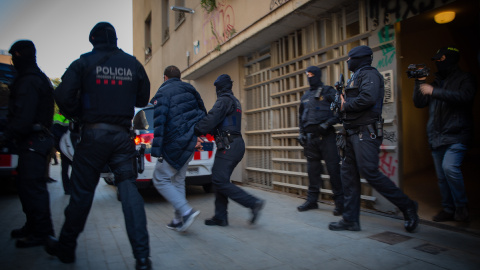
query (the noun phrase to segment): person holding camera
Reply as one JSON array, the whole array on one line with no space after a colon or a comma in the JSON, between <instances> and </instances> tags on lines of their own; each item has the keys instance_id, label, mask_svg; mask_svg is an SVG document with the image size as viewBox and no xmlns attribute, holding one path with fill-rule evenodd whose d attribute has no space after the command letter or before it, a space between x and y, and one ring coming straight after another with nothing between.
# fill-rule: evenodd
<instances>
[{"instance_id":1,"label":"person holding camera","mask_svg":"<svg viewBox=\"0 0 480 270\"><path fill-rule=\"evenodd\" d=\"M384 79L377 69L371 66L373 58L373 52L370 47L362 45L354 48L348 53L349 57L347 61L348 69L354 73L347 82L345 90L345 97L340 95L340 105L341 119L346 133L345 144L345 156L342 161L341 176L344 193L344 206L343 217L340 221L329 223L329 229L336 231L344 230L357 231L361 230L359 222L361 184L360 183L360 174L375 189L403 212L405 221L404 226L408 232L413 232L418 224L418 204L406 195L386 176L379 169L379 153L383 138L382 111L384 96Z\"/></svg>"},{"instance_id":2,"label":"person holding camera","mask_svg":"<svg viewBox=\"0 0 480 270\"><path fill-rule=\"evenodd\" d=\"M65 210L65 220L58 240L51 238L46 247L47 253L56 256L64 263L74 263L78 235L83 231L94 197L95 190L98 183L102 169L108 164L115 176L115 181L120 197L125 220L126 229L136 263L136 269L151 269L149 241L144 203L136 185L137 172L135 144L130 130L135 107L143 107L147 105L150 97L150 83L144 68L138 60L117 47L117 38L115 28L108 22L98 22L89 33L89 40L93 46L93 51L82 55L70 65L62 77L62 82L54 92L55 100L61 112L68 118L81 125L81 141L76 145L71 174L71 195L69 203Z\"/></svg>"},{"instance_id":3,"label":"person holding camera","mask_svg":"<svg viewBox=\"0 0 480 270\"><path fill-rule=\"evenodd\" d=\"M413 97L414 105L418 108L429 107L429 119L427 123L427 130L428 140L432 153L442 200L442 210L433 217L433 221L440 222L455 220L460 221L468 221L469 217L467 206L467 199L461 167L467 147L472 140L473 124L472 108L476 89L475 80L472 74L464 72L457 66L460 56L459 50L452 46L440 48L432 58L438 70L435 74L435 78L432 84L427 84L425 74L416 76Z\"/></svg>"},{"instance_id":4,"label":"person holding camera","mask_svg":"<svg viewBox=\"0 0 480 270\"><path fill-rule=\"evenodd\" d=\"M261 210L265 204L264 200L256 198L231 182L230 178L236 166L243 158L245 151L245 144L241 134L241 126L242 110L240 102L233 94L232 88L233 82L228 74L222 74L215 80L214 84L216 88L217 99L213 107L203 119L199 121L195 127L195 132L197 136L208 134L214 134L217 148L214 164L212 168L212 180L215 190L215 213L212 218L205 220L205 225L212 226L228 226L228 212L227 210L229 198L243 206L250 209L252 214L249 221L251 225L257 221Z\"/></svg>"},{"instance_id":5,"label":"person holding camera","mask_svg":"<svg viewBox=\"0 0 480 270\"><path fill-rule=\"evenodd\" d=\"M340 175L340 158L337 151L335 130L333 125L340 122L338 118L329 107L334 100L336 92L334 88L323 84L321 80L321 69L315 66L311 66L306 69L307 78L310 88L302 96L299 108L299 134L298 141L304 148L304 154L307 160L307 170L309 183L306 201L296 209L301 212L318 208L318 200L322 183L321 176L324 172L321 160L325 160L327 170L330 176L330 181L332 189L335 206L333 213L336 217L343 213L343 190Z\"/></svg>"}]
</instances>

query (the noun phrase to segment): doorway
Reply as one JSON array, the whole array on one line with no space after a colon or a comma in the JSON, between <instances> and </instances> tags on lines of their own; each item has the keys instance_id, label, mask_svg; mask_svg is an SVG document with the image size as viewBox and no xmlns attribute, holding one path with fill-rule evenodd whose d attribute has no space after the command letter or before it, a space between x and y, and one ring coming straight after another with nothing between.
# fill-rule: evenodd
<instances>
[{"instance_id":1,"label":"doorway","mask_svg":"<svg viewBox=\"0 0 480 270\"><path fill-rule=\"evenodd\" d=\"M403 190L413 199L419 202L419 215L422 220L431 221L433 216L441 209L441 199L432 158L427 139L426 128L428 117L428 108L419 109L415 107L412 100L414 84L414 79L408 79L405 72L409 64L426 64L431 70L427 82L433 81L433 74L436 70L431 58L440 47L452 45L460 49L460 66L462 70L471 72L479 79L480 44L477 40L480 33L479 5L477 1L461 0L397 23L396 27L398 62L399 94L401 98L399 106L400 110L402 147L403 176L401 182ZM477 91L474 102L474 142L466 154L462 169L469 202L470 222L466 223L454 222L446 222L441 224L462 228L469 231L480 233L480 174L480 100L479 81L477 81ZM439 11L456 11L455 21L445 24L438 24L434 22L433 18Z\"/></svg>"}]
</instances>

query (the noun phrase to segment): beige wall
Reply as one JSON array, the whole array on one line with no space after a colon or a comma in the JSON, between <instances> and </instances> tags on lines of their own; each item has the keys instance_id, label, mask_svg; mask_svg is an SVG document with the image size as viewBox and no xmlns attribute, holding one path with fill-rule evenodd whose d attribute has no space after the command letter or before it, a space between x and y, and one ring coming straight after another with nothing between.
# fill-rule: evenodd
<instances>
[{"instance_id":1,"label":"beige wall","mask_svg":"<svg viewBox=\"0 0 480 270\"><path fill-rule=\"evenodd\" d=\"M11 64L11 56L9 55L0 55L0 63Z\"/></svg>"},{"instance_id":2,"label":"beige wall","mask_svg":"<svg viewBox=\"0 0 480 270\"><path fill-rule=\"evenodd\" d=\"M219 53L215 48L229 39L233 31L237 34L241 32L269 13L274 12L278 5L271 7L272 1L268 0L244 0L240 1L226 0L217 0L217 9L208 14L203 10L198 0L185 0L185 7L196 10L194 14L185 13L185 22L176 27L175 22L175 12L169 9L175 4L175 0L168 0L169 24L170 38L164 42L162 36L162 3L167 0L156 1L148 0L133 0L133 53L137 58L144 65L151 82L151 93L152 97L163 82L163 69L169 65L176 65L182 71L202 59L218 55ZM146 61L145 56L145 21L151 12L151 28L152 56L150 60ZM284 2L291 2L300 5L311 0L293 0ZM194 42L198 42L197 50L195 49ZM190 55L187 61L187 51Z\"/></svg>"},{"instance_id":3,"label":"beige wall","mask_svg":"<svg viewBox=\"0 0 480 270\"><path fill-rule=\"evenodd\" d=\"M300 154L302 149L295 140L298 133L296 123L299 100L306 82L303 73L305 67L314 64L325 69L326 82L332 84L341 72L347 73L344 61L348 58L347 52L354 46L362 44L369 45L374 51L374 65L388 77L391 97L383 106L383 116L386 120L385 131L389 134L382 144L380 169L396 183L400 185L403 166L406 174L418 170L410 163L419 158L411 158L405 163L399 153L402 149L407 157L419 150L423 161L428 155L425 144L415 132L425 128L418 120L414 126L404 125L412 122L414 110L409 108L402 117L402 100L411 99L411 95L400 88L405 66L397 54L407 55L415 46L401 46L395 35L394 22L407 19L393 16L417 17L431 20L420 8L423 4L422 0L412 1L417 10L409 10L408 1L389 0L387 5L366 0L359 1L351 0L340 1L300 0L273 1L267 0L217 0L218 9L210 14L205 13L197 0L185 0L185 7L195 9L195 14L186 14L182 24L175 26L175 12L168 9L170 38L165 41L162 35L162 6L169 7L175 4L174 0L134 0L134 54L144 63L152 84L152 96L162 82L162 74L165 67L172 64L179 67L184 78L188 78L200 93L208 110L212 107L216 99L213 83L219 74L228 73L235 82L233 89L243 106L243 133L248 149L245 157L231 178L241 181L243 168L243 180L269 187L281 187L282 191L304 195L307 181L304 157ZM150 59L145 60L145 20L151 11L152 17L151 29L153 54ZM376 199L375 205L387 213L393 209L384 198L366 188L362 194L372 200ZM417 147L413 152L405 151L402 139L407 141L415 135ZM415 40L416 35L406 33L404 41ZM447 2L434 1L437 8ZM270 8L271 2L284 4ZM302 26L292 27L299 21Z\"/></svg>"},{"instance_id":4,"label":"beige wall","mask_svg":"<svg viewBox=\"0 0 480 270\"><path fill-rule=\"evenodd\" d=\"M217 1L217 9L207 15L199 5L193 7L187 5L193 2L200 2L193 0L186 0L186 7L195 8L196 13L192 16L193 24L193 31L190 40L189 47L193 47L193 42L198 40L200 45L199 54L193 54L191 58L193 62L198 60L213 50L214 50L218 43L222 43L229 39L233 32L238 33L245 29L270 12L270 0L244 0L240 1L224 0Z\"/></svg>"}]
</instances>

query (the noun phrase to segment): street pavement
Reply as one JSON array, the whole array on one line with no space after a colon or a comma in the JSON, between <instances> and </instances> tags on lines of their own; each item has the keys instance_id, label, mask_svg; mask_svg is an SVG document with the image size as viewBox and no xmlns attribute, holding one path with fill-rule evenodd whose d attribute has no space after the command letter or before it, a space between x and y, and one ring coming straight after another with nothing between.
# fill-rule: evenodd
<instances>
[{"instance_id":1,"label":"street pavement","mask_svg":"<svg viewBox=\"0 0 480 270\"><path fill-rule=\"evenodd\" d=\"M328 230L328 223L340 219L332 215L333 206L322 202L319 209L300 213L296 209L304 200L290 195L248 187L242 187L254 195L267 200L257 225L249 226L250 211L231 201L229 205L229 227L204 226L203 220L213 216L214 195L204 193L201 187L187 187L187 198L194 207L202 212L187 232L181 233L165 228L173 216L173 208L153 189L142 191L147 214L153 269L246 269L250 270L269 269L423 269L480 269L480 236L473 233L454 231L421 223L416 233L409 233L403 230L403 220L362 211L360 221L362 230L358 232L343 231L335 232ZM10 238L10 231L23 225L25 219L17 194L3 192L0 196L0 269L64 269L87 270L108 269L112 270L133 269L135 263L125 229L121 205L117 200L115 188L100 180L90 214L84 231L79 237L75 264L63 264L56 258L48 255L42 247L23 249L15 248L15 240ZM63 213L70 196L64 195L60 177L60 166L51 166L50 176L60 181L49 184L52 216L57 236L65 219Z\"/></svg>"}]
</instances>

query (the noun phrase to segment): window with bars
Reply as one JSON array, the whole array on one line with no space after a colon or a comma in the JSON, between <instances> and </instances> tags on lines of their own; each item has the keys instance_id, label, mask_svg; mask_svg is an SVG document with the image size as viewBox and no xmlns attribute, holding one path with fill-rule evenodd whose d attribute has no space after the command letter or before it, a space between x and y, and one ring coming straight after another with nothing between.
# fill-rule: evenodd
<instances>
[{"instance_id":1,"label":"window with bars","mask_svg":"<svg viewBox=\"0 0 480 270\"><path fill-rule=\"evenodd\" d=\"M366 40L367 36L360 36L367 29L360 29L359 18L362 18L356 8L350 10L343 9L330 14L330 18L323 19L283 37L279 37L267 50L252 53L245 57L245 83L244 88L246 124L246 179L249 183L282 191L306 196L308 181L305 158L303 154L303 149L296 140L298 136L298 111L301 98L309 86L304 72L308 66L315 65L322 69L322 80L325 84L332 85L338 80L340 73L348 74L345 62L349 49L359 45L362 39ZM328 174L323 174L322 178L324 182L322 193L327 197L331 194ZM324 173L328 172L324 166Z\"/></svg>"}]
</instances>

